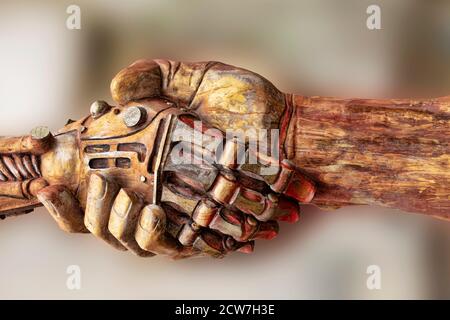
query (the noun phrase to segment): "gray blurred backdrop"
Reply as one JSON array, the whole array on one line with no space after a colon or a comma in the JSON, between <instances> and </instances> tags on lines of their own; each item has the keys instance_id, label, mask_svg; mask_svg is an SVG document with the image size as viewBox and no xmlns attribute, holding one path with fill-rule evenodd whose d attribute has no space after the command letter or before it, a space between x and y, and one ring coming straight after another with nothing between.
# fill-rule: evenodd
<instances>
[{"instance_id":1,"label":"gray blurred backdrop","mask_svg":"<svg viewBox=\"0 0 450 320\"><path fill-rule=\"evenodd\" d=\"M250 69L268 78L282 91L311 95L378 98L391 97L440 96L450 94L450 1L428 1L408 0L386 1L347 0L247 1L162 1L3 1L0 5L0 135L23 134L36 125L47 125L53 130L62 127L68 118L78 118L86 114L92 100L103 99L110 102L109 83L116 72L138 58L164 58L189 61L216 60ZM279 237L269 242L259 242L253 255L234 254L223 260L201 259L173 262L161 257L146 259L115 251L91 236L67 234L59 230L45 210L39 209L30 215L0 221L0 298L63 298L212 299L377 298L450 298L450 223L388 209L372 207L353 207L327 213L311 207L304 207L303 223L282 226ZM366 8L376 3L382 8L382 30L371 31L366 28ZM68 30L66 9L72 3L81 7L81 30ZM66 286L68 265L78 265L81 269L81 290L69 290ZM368 290L366 268L375 264L381 268L381 290Z\"/></svg>"}]
</instances>

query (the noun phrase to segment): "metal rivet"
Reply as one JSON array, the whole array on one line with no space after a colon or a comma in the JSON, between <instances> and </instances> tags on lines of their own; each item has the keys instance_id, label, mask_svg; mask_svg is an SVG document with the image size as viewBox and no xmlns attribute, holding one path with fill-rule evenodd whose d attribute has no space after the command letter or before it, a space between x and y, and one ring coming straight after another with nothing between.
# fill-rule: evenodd
<instances>
[{"instance_id":1,"label":"metal rivet","mask_svg":"<svg viewBox=\"0 0 450 320\"><path fill-rule=\"evenodd\" d=\"M38 139L38 140L47 138L51 134L49 128L45 126L39 126L32 129L30 134L33 139Z\"/></svg>"},{"instance_id":2,"label":"metal rivet","mask_svg":"<svg viewBox=\"0 0 450 320\"><path fill-rule=\"evenodd\" d=\"M141 182L146 182L147 178L145 176L141 176L140 179Z\"/></svg>"},{"instance_id":3,"label":"metal rivet","mask_svg":"<svg viewBox=\"0 0 450 320\"><path fill-rule=\"evenodd\" d=\"M145 116L145 110L139 107L133 106L134 107L129 107L125 112L123 116L123 120L126 126L129 127L133 127L141 123L143 120Z\"/></svg>"},{"instance_id":4,"label":"metal rivet","mask_svg":"<svg viewBox=\"0 0 450 320\"><path fill-rule=\"evenodd\" d=\"M107 112L110 108L110 107L105 101L99 100L94 102L93 102L90 107L90 111L91 115L94 119L98 118Z\"/></svg>"}]
</instances>

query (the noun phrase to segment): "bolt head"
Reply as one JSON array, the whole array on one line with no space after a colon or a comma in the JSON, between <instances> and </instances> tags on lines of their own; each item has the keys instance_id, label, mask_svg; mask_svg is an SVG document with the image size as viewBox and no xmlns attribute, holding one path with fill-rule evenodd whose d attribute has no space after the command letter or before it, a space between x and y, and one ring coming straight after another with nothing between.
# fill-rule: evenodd
<instances>
[{"instance_id":1,"label":"bolt head","mask_svg":"<svg viewBox=\"0 0 450 320\"><path fill-rule=\"evenodd\" d=\"M45 126L39 126L32 129L30 134L33 139L38 139L38 140L47 138L51 133L50 132L49 128Z\"/></svg>"},{"instance_id":2,"label":"bolt head","mask_svg":"<svg viewBox=\"0 0 450 320\"><path fill-rule=\"evenodd\" d=\"M90 109L91 116L95 119L98 118L107 112L110 108L110 107L105 101L99 100L92 103Z\"/></svg>"},{"instance_id":3,"label":"bolt head","mask_svg":"<svg viewBox=\"0 0 450 320\"><path fill-rule=\"evenodd\" d=\"M130 107L124 111L123 116L123 120L126 126L128 127L132 127L136 126L141 123L144 120L145 116L145 110L142 108L135 106L131 107Z\"/></svg>"}]
</instances>

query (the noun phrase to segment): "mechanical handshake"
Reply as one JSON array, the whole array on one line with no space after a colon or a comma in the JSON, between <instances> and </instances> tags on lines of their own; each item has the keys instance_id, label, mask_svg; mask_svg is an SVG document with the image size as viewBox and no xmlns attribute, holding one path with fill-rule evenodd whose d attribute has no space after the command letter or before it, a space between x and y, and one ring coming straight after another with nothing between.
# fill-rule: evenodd
<instances>
[{"instance_id":1,"label":"mechanical handshake","mask_svg":"<svg viewBox=\"0 0 450 320\"><path fill-rule=\"evenodd\" d=\"M117 106L111 106L103 101L93 102L89 116L69 123L53 136L46 127L38 127L28 136L0 139L0 211L4 217L26 213L42 203L62 229L69 232L89 232L120 250L128 250L140 256L166 255L176 259L197 256L222 257L231 251L252 252L255 239L271 239L278 234L278 221L296 222L299 217L299 203L310 203L317 191L313 180L323 187L315 198L315 204L326 207L337 207L354 202L362 203L360 193L350 199L339 184L333 187L341 193L328 192L327 168L319 174L311 170L300 171L299 164L305 163L307 170L312 164L299 156L297 119L298 98L282 93L261 76L248 71L219 63L182 63L160 60L140 60L122 71L112 80L111 91ZM440 213L431 208L430 213Z\"/></svg>"}]
</instances>

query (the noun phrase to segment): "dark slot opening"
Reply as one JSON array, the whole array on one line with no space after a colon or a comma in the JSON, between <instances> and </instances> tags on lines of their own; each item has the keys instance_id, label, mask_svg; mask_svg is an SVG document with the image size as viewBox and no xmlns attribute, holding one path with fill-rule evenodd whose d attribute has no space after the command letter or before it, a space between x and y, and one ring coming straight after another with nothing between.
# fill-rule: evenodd
<instances>
[{"instance_id":1,"label":"dark slot opening","mask_svg":"<svg viewBox=\"0 0 450 320\"><path fill-rule=\"evenodd\" d=\"M117 150L120 151L127 151L136 152L138 155L138 160L139 162L143 162L145 159L146 154L147 150L145 145L140 143L122 143L118 145Z\"/></svg>"},{"instance_id":2,"label":"dark slot opening","mask_svg":"<svg viewBox=\"0 0 450 320\"><path fill-rule=\"evenodd\" d=\"M123 168L130 168L131 166L131 160L127 158L116 158L115 162L116 166L116 167Z\"/></svg>"},{"instance_id":3,"label":"dark slot opening","mask_svg":"<svg viewBox=\"0 0 450 320\"><path fill-rule=\"evenodd\" d=\"M89 167L92 169L102 169L107 168L109 167L108 163L108 159L106 158L94 158L89 161Z\"/></svg>"},{"instance_id":4,"label":"dark slot opening","mask_svg":"<svg viewBox=\"0 0 450 320\"><path fill-rule=\"evenodd\" d=\"M108 152L110 149L110 145L104 144L100 144L102 145L89 145L85 147L85 152L88 153L95 153Z\"/></svg>"}]
</instances>

